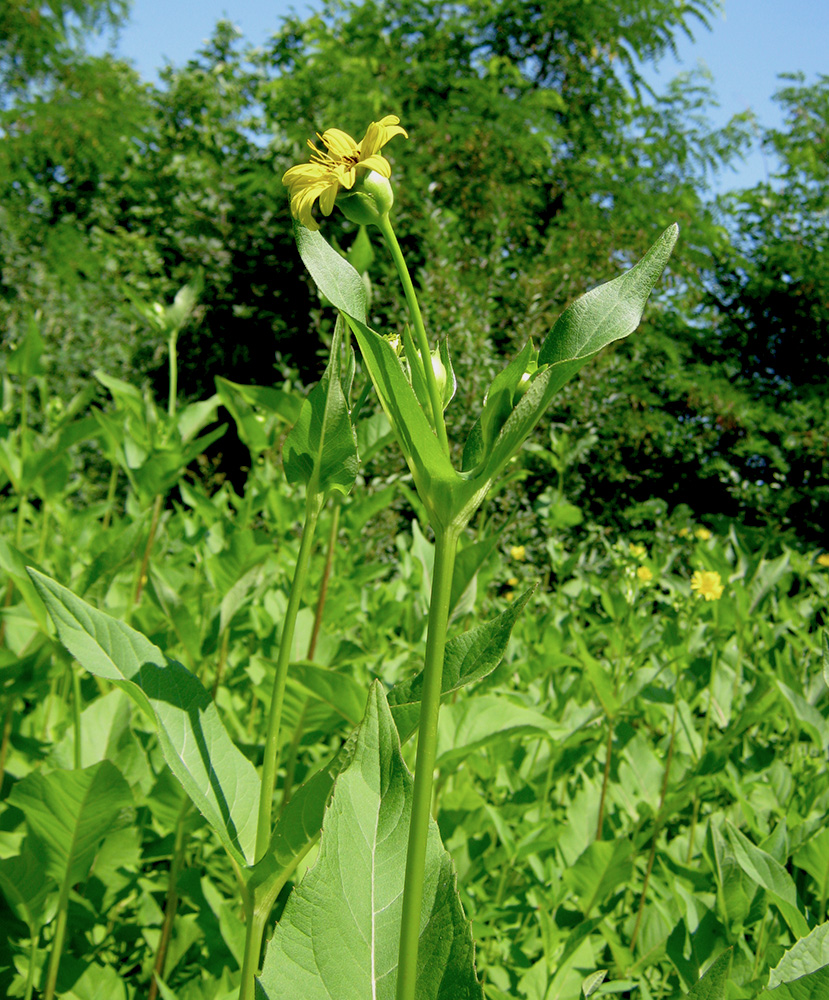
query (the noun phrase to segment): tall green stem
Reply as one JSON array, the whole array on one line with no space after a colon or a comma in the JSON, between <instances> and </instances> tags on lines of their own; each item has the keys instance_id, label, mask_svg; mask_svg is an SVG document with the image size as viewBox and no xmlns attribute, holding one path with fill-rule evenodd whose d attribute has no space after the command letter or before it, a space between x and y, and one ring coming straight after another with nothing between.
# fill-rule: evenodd
<instances>
[{"instance_id":1,"label":"tall green stem","mask_svg":"<svg viewBox=\"0 0 829 1000\"><path fill-rule=\"evenodd\" d=\"M67 872L61 885L58 903L54 937L52 943L43 996L43 1000L54 1000L56 983L63 947L67 923L69 895L71 886L69 882L69 873Z\"/></svg>"},{"instance_id":2,"label":"tall green stem","mask_svg":"<svg viewBox=\"0 0 829 1000\"><path fill-rule=\"evenodd\" d=\"M415 1000L418 948L433 778L437 745L437 730L452 580L459 533L455 527L436 529L435 558L430 603L418 743L403 899L396 1000Z\"/></svg>"},{"instance_id":3,"label":"tall green stem","mask_svg":"<svg viewBox=\"0 0 829 1000\"><path fill-rule=\"evenodd\" d=\"M393 230L388 215L380 218L378 225L388 245L402 284L413 325L418 349L420 353L433 416L433 421L439 442L445 453L449 455L449 448L443 413L443 405L431 360L431 352L422 317L411 278L400 247ZM410 364L416 364L418 359L410 358Z\"/></svg>"},{"instance_id":4,"label":"tall green stem","mask_svg":"<svg viewBox=\"0 0 829 1000\"><path fill-rule=\"evenodd\" d=\"M287 674L292 648L296 620L309 568L315 530L321 506L319 495L311 494L306 503L306 517L288 605L283 626L269 713L259 804L255 856L257 861L262 857L270 841L272 808L276 779L278 746Z\"/></svg>"},{"instance_id":5,"label":"tall green stem","mask_svg":"<svg viewBox=\"0 0 829 1000\"><path fill-rule=\"evenodd\" d=\"M168 407L168 415L171 419L175 417L177 404L177 345L178 329L170 334L168 343L169 351L169 384Z\"/></svg>"}]
</instances>

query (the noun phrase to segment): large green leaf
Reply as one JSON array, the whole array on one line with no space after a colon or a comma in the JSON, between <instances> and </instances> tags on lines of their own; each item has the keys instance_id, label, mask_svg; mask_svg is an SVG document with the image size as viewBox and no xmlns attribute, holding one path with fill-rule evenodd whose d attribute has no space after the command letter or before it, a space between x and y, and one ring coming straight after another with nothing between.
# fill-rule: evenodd
<instances>
[{"instance_id":1,"label":"large green leaf","mask_svg":"<svg viewBox=\"0 0 829 1000\"><path fill-rule=\"evenodd\" d=\"M286 439L284 447L284 471L289 482L304 482L310 495L323 497L334 490L346 495L353 486L359 467L355 436L351 423L348 404L340 376L341 324L337 322L329 362L320 381L304 401L296 424Z\"/></svg>"},{"instance_id":2,"label":"large green leaf","mask_svg":"<svg viewBox=\"0 0 829 1000\"><path fill-rule=\"evenodd\" d=\"M471 484L478 485L480 480L491 481L521 445L541 418L556 392L605 346L632 333L637 326L650 293L666 265L678 237L678 227L674 224L665 231L642 259L623 275L592 290L574 301L559 318L540 349L538 359L539 372L531 379L529 387L503 424L496 440L471 479Z\"/></svg>"},{"instance_id":3,"label":"large green leaf","mask_svg":"<svg viewBox=\"0 0 829 1000\"><path fill-rule=\"evenodd\" d=\"M39 572L29 571L67 649L89 672L119 684L155 721L165 760L194 803L217 832L230 854L243 865L253 863L260 781L254 768L229 738L212 699L196 677L175 661L168 661L157 647L135 630L87 604L64 587Z\"/></svg>"},{"instance_id":4,"label":"large green leaf","mask_svg":"<svg viewBox=\"0 0 829 1000\"><path fill-rule=\"evenodd\" d=\"M625 839L616 839L612 841L594 841L564 873L564 880L574 894L585 917L589 916L593 907L609 900L617 887L628 882L633 870L633 844Z\"/></svg>"},{"instance_id":5,"label":"large green leaf","mask_svg":"<svg viewBox=\"0 0 829 1000\"><path fill-rule=\"evenodd\" d=\"M780 911L794 934L799 938L809 934L809 926L798 906L797 894L794 882L785 868L770 855L755 845L736 828L727 823L726 831L737 861L743 871L758 885L765 889Z\"/></svg>"},{"instance_id":6,"label":"large green leaf","mask_svg":"<svg viewBox=\"0 0 829 1000\"><path fill-rule=\"evenodd\" d=\"M30 774L15 785L7 800L25 814L27 823L43 846L45 872L60 886L66 881L69 885L85 881L98 846L113 825L122 809L133 803L131 790L118 769L110 761L102 761L82 770L57 770L47 774L37 771Z\"/></svg>"},{"instance_id":7,"label":"large green leaf","mask_svg":"<svg viewBox=\"0 0 829 1000\"><path fill-rule=\"evenodd\" d=\"M266 954L260 982L267 999L314 1000L347 997L351 1000L393 1000L395 993L404 873L413 781L401 757L398 736L379 681L372 687L350 765L337 778L334 794L325 816L318 861L290 897ZM469 924L461 909L452 862L442 846L436 824L430 824L418 962L418 1000L484 1000L475 972L473 946Z\"/></svg>"},{"instance_id":8,"label":"large green leaf","mask_svg":"<svg viewBox=\"0 0 829 1000\"><path fill-rule=\"evenodd\" d=\"M215 383L218 394L233 418L240 438L253 454L260 454L275 447L277 437L286 422L292 426L299 417L302 401L299 396L270 387L240 385L216 376Z\"/></svg>"},{"instance_id":9,"label":"large green leaf","mask_svg":"<svg viewBox=\"0 0 829 1000\"><path fill-rule=\"evenodd\" d=\"M686 995L686 1000L725 1000L728 974L731 960L731 954L730 949L720 956Z\"/></svg>"},{"instance_id":10,"label":"large green leaf","mask_svg":"<svg viewBox=\"0 0 829 1000\"><path fill-rule=\"evenodd\" d=\"M32 936L37 934L45 919L44 913L47 896L56 888L44 869L42 854L31 844L32 838L27 837L21 854L14 857L0 859L0 889L8 904L17 917L26 923Z\"/></svg>"},{"instance_id":11,"label":"large green leaf","mask_svg":"<svg viewBox=\"0 0 829 1000\"><path fill-rule=\"evenodd\" d=\"M366 322L367 295L364 282L357 270L326 242L321 233L307 229L299 223L294 222L294 234L300 255L319 290L335 307L360 322Z\"/></svg>"},{"instance_id":12,"label":"large green leaf","mask_svg":"<svg viewBox=\"0 0 829 1000\"><path fill-rule=\"evenodd\" d=\"M812 930L807 936L797 941L782 957L769 976L768 991L760 995L768 1000L822 1000L829 996L829 922L825 922Z\"/></svg>"}]
</instances>

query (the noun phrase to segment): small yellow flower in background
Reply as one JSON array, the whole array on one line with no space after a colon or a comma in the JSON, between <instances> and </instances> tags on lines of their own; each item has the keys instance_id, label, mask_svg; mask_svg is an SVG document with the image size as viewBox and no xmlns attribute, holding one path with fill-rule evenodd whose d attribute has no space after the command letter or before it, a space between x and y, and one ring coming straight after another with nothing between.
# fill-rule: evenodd
<instances>
[{"instance_id":1,"label":"small yellow flower in background","mask_svg":"<svg viewBox=\"0 0 829 1000\"><path fill-rule=\"evenodd\" d=\"M519 583L519 579L516 577L510 577L507 581L507 585L510 587L516 587Z\"/></svg>"},{"instance_id":2,"label":"small yellow flower in background","mask_svg":"<svg viewBox=\"0 0 829 1000\"><path fill-rule=\"evenodd\" d=\"M525 546L521 545L517 546L514 546L509 549L511 558L517 561L524 561L526 558L526 551Z\"/></svg>"},{"instance_id":3,"label":"small yellow flower in background","mask_svg":"<svg viewBox=\"0 0 829 1000\"><path fill-rule=\"evenodd\" d=\"M689 527L684 527L679 530L678 535L682 538L686 538L690 537L691 533Z\"/></svg>"},{"instance_id":4,"label":"small yellow flower in background","mask_svg":"<svg viewBox=\"0 0 829 1000\"><path fill-rule=\"evenodd\" d=\"M653 573L647 566L641 566L636 569L636 574L640 582L647 583L653 579Z\"/></svg>"},{"instance_id":5,"label":"small yellow flower in background","mask_svg":"<svg viewBox=\"0 0 829 1000\"><path fill-rule=\"evenodd\" d=\"M388 115L379 121L370 124L362 141L358 143L348 134L338 129L328 129L318 137L327 149L323 152L309 139L308 144L314 152L310 163L297 165L287 170L282 180L289 190L292 214L307 228L315 231L320 228L312 216L313 205L319 199L321 213L326 216L330 215L339 192L343 189L351 191L359 177L358 169L364 174L374 171L387 179L391 177L391 165L378 151L396 135L408 136L405 130L400 126L398 116Z\"/></svg>"},{"instance_id":6,"label":"small yellow flower in background","mask_svg":"<svg viewBox=\"0 0 829 1000\"><path fill-rule=\"evenodd\" d=\"M646 557L647 553L645 546L640 544L630 543L629 550L631 555L636 558L642 558Z\"/></svg>"},{"instance_id":7,"label":"small yellow flower in background","mask_svg":"<svg viewBox=\"0 0 829 1000\"><path fill-rule=\"evenodd\" d=\"M507 591L505 594L505 598L507 602L511 602L513 601L515 597L515 593L512 591Z\"/></svg>"},{"instance_id":8,"label":"small yellow flower in background","mask_svg":"<svg viewBox=\"0 0 829 1000\"><path fill-rule=\"evenodd\" d=\"M698 596L702 596L707 601L719 600L724 590L719 572L713 571L695 571L691 580L691 588Z\"/></svg>"},{"instance_id":9,"label":"small yellow flower in background","mask_svg":"<svg viewBox=\"0 0 829 1000\"><path fill-rule=\"evenodd\" d=\"M817 557L817 562L819 566L825 567L829 567L829 553L823 553Z\"/></svg>"},{"instance_id":10,"label":"small yellow flower in background","mask_svg":"<svg viewBox=\"0 0 829 1000\"><path fill-rule=\"evenodd\" d=\"M713 536L710 530L704 527L698 527L694 533L696 538L702 541L707 541Z\"/></svg>"}]
</instances>

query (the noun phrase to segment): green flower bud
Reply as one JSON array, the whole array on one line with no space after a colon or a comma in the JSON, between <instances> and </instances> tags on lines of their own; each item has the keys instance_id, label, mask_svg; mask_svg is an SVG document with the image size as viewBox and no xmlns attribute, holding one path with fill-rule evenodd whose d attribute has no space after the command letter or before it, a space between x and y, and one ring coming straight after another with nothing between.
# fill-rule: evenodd
<instances>
[{"instance_id":1,"label":"green flower bud","mask_svg":"<svg viewBox=\"0 0 829 1000\"><path fill-rule=\"evenodd\" d=\"M361 225L378 225L379 220L388 214L394 202L394 194L389 180L374 170L360 177L351 192L342 192L338 195L336 203L346 217L351 221Z\"/></svg>"}]
</instances>

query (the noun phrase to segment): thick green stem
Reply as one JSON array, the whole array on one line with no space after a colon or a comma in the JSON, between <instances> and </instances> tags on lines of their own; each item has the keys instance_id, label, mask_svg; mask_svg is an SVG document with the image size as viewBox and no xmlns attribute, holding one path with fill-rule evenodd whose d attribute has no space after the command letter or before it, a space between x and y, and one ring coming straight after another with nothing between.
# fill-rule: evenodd
<instances>
[{"instance_id":1,"label":"thick green stem","mask_svg":"<svg viewBox=\"0 0 829 1000\"><path fill-rule=\"evenodd\" d=\"M401 250L387 214L381 218L378 224L389 248L401 281L412 321L418 348L420 352L433 418L433 423L440 443L445 453L449 455L449 448L443 413L443 405L431 360L431 352L422 317L412 281ZM417 364L417 359L409 358L410 364Z\"/></svg>"},{"instance_id":2,"label":"thick green stem","mask_svg":"<svg viewBox=\"0 0 829 1000\"><path fill-rule=\"evenodd\" d=\"M310 563L315 529L320 509L320 498L312 493L306 503L306 517L288 605L285 616L272 692L265 746L258 816L255 856L257 861L262 857L270 841L272 809L277 770L277 759L282 712L287 675L293 644L295 624Z\"/></svg>"},{"instance_id":3,"label":"thick green stem","mask_svg":"<svg viewBox=\"0 0 829 1000\"><path fill-rule=\"evenodd\" d=\"M155 497L149 534L136 582L132 607L136 607L140 602L144 585L146 581L151 553L155 538L163 501L163 496L160 494Z\"/></svg>"},{"instance_id":4,"label":"thick green stem","mask_svg":"<svg viewBox=\"0 0 829 1000\"><path fill-rule=\"evenodd\" d=\"M418 949L432 790L437 744L437 730L452 580L459 533L453 528L437 528L436 533L435 557L430 603L418 743L403 899L396 1000L415 1000Z\"/></svg>"},{"instance_id":5,"label":"thick green stem","mask_svg":"<svg viewBox=\"0 0 829 1000\"><path fill-rule=\"evenodd\" d=\"M260 912L251 904L246 907L246 936L239 996L239 1000L255 1000L255 977L258 971L263 937L267 920L269 913Z\"/></svg>"},{"instance_id":6,"label":"thick green stem","mask_svg":"<svg viewBox=\"0 0 829 1000\"><path fill-rule=\"evenodd\" d=\"M602 835L605 803L611 764L614 729L614 721L613 717L608 717L608 731L606 749L606 757L604 766L603 777L599 806L596 835L596 840L602 840Z\"/></svg>"}]
</instances>

